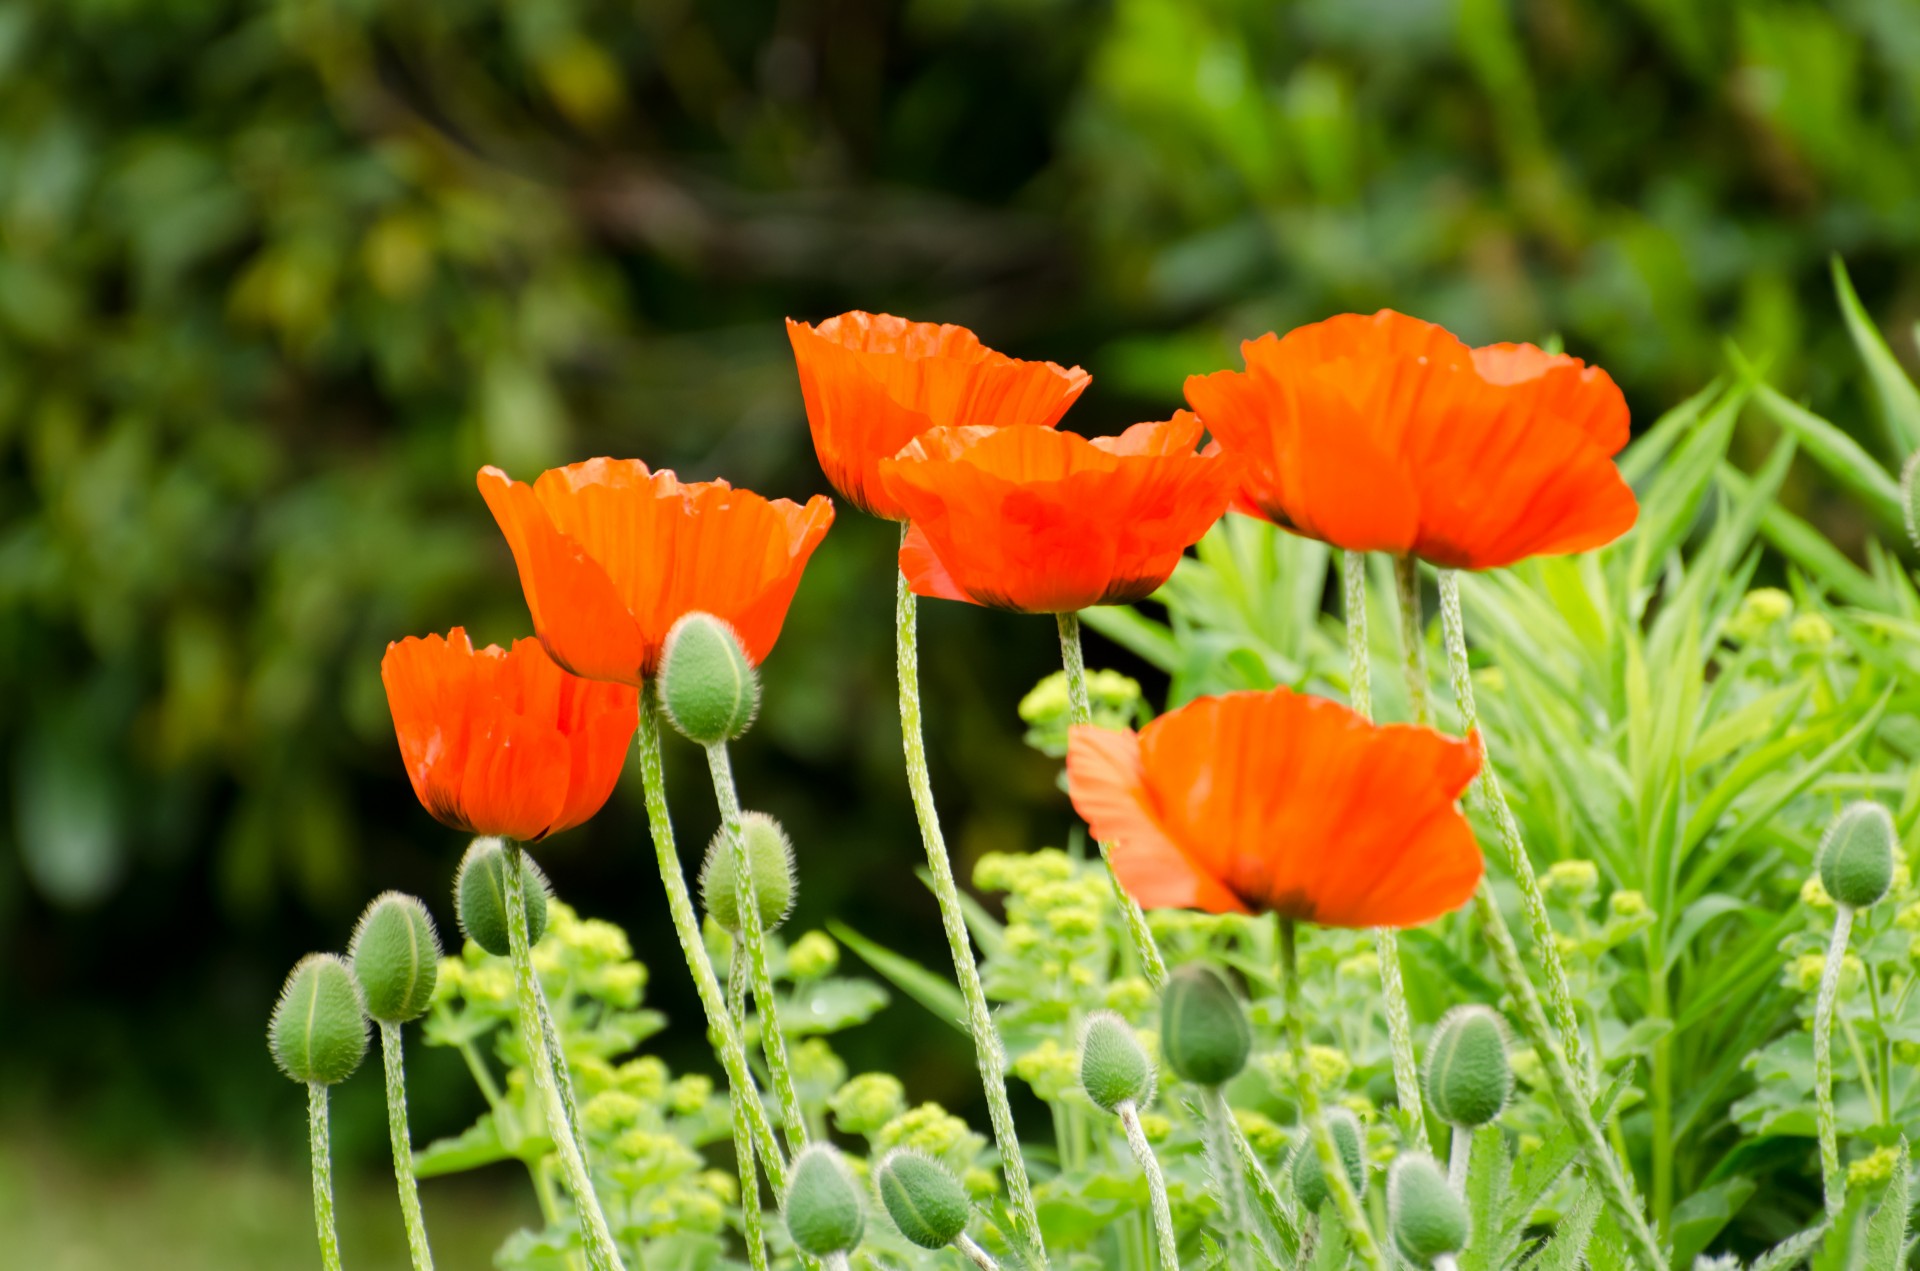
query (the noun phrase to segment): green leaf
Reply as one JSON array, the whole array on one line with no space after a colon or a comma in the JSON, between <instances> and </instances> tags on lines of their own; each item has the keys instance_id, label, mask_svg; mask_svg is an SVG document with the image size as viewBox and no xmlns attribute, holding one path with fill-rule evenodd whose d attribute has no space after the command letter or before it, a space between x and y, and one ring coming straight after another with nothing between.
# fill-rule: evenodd
<instances>
[{"instance_id":1,"label":"green leaf","mask_svg":"<svg viewBox=\"0 0 1920 1271\"><path fill-rule=\"evenodd\" d=\"M1867 1243L1865 1229L1867 1189L1855 1189L1848 1194L1844 1209L1834 1220L1820 1246L1809 1262L1809 1271L1866 1271L1865 1255Z\"/></svg>"},{"instance_id":2,"label":"green leaf","mask_svg":"<svg viewBox=\"0 0 1920 1271\"><path fill-rule=\"evenodd\" d=\"M827 930L884 978L958 1031L966 1032L964 1000L958 988L945 978L861 935L837 920L830 920L826 925Z\"/></svg>"},{"instance_id":3,"label":"green leaf","mask_svg":"<svg viewBox=\"0 0 1920 1271\"><path fill-rule=\"evenodd\" d=\"M1876 608L1886 603L1882 587L1805 521L1775 504L1767 506L1760 515L1759 530L1762 537L1824 587L1850 604ZM1729 464L1721 464L1715 478L1734 499L1741 499L1750 489L1749 479Z\"/></svg>"},{"instance_id":4,"label":"green leaf","mask_svg":"<svg viewBox=\"0 0 1920 1271\"><path fill-rule=\"evenodd\" d=\"M1583 1185L1575 1201L1557 1226L1553 1235L1527 1265L1531 1271L1578 1271L1605 1200L1598 1189Z\"/></svg>"},{"instance_id":5,"label":"green leaf","mask_svg":"<svg viewBox=\"0 0 1920 1271\"><path fill-rule=\"evenodd\" d=\"M1893 1172L1883 1192L1880 1204L1868 1226L1865 1248L1864 1271L1899 1271L1906 1263L1907 1232L1911 1207L1910 1184L1910 1157L1903 1137Z\"/></svg>"},{"instance_id":6,"label":"green leaf","mask_svg":"<svg viewBox=\"0 0 1920 1271\"><path fill-rule=\"evenodd\" d=\"M1496 1271L1499 1265L1501 1222L1510 1170L1504 1133L1496 1124L1481 1127L1472 1134L1464 1192L1470 1216L1472 1236L1458 1260L1461 1271Z\"/></svg>"},{"instance_id":7,"label":"green leaf","mask_svg":"<svg viewBox=\"0 0 1920 1271\"><path fill-rule=\"evenodd\" d=\"M869 980L831 977L797 985L790 995L781 1000L778 1010L779 1023L787 1034L794 1037L834 1033L867 1021L887 1005L889 998L885 990Z\"/></svg>"},{"instance_id":8,"label":"green leaf","mask_svg":"<svg viewBox=\"0 0 1920 1271\"><path fill-rule=\"evenodd\" d=\"M1832 476L1839 485L1857 497L1882 524L1896 533L1905 533L1898 482L1857 441L1835 425L1789 399L1770 386L1754 382L1754 403L1763 414L1798 439L1804 451Z\"/></svg>"},{"instance_id":9,"label":"green leaf","mask_svg":"<svg viewBox=\"0 0 1920 1271\"><path fill-rule=\"evenodd\" d=\"M436 1141L414 1154L414 1171L419 1178L438 1177L477 1169L511 1159L536 1161L552 1150L551 1140L544 1135L532 1135L522 1141L517 1152L509 1149L501 1138L493 1113L486 1113L462 1134Z\"/></svg>"},{"instance_id":10,"label":"green leaf","mask_svg":"<svg viewBox=\"0 0 1920 1271\"><path fill-rule=\"evenodd\" d=\"M1676 1206L1669 1220L1669 1237L1672 1249L1672 1266L1687 1267L1725 1227L1756 1190L1757 1185L1751 1178L1739 1177L1696 1191Z\"/></svg>"},{"instance_id":11,"label":"green leaf","mask_svg":"<svg viewBox=\"0 0 1920 1271\"><path fill-rule=\"evenodd\" d=\"M1831 262L1832 278L1849 333L1874 387L1884 428L1895 453L1903 459L1920 447L1920 390L1914 385L1861 304L1842 261L1836 253Z\"/></svg>"},{"instance_id":12,"label":"green leaf","mask_svg":"<svg viewBox=\"0 0 1920 1271\"><path fill-rule=\"evenodd\" d=\"M1152 620L1130 606L1098 606L1081 611L1081 619L1085 625L1163 672L1171 672L1179 665L1183 656L1178 642L1166 625Z\"/></svg>"}]
</instances>

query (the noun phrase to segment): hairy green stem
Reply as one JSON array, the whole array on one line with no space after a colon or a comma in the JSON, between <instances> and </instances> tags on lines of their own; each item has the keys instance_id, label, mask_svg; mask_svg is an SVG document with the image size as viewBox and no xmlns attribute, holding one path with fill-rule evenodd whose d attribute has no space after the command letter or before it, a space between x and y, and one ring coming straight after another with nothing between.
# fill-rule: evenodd
<instances>
[{"instance_id":1,"label":"hairy green stem","mask_svg":"<svg viewBox=\"0 0 1920 1271\"><path fill-rule=\"evenodd\" d=\"M759 1016L762 1048L781 1110L789 1151L796 1153L808 1143L808 1130L793 1078L784 1032L779 1019L767 954L764 929L755 890L752 862L743 831L742 818L726 742L720 741L705 747L711 777L734 864L740 930L734 934L747 956L755 1002Z\"/></svg>"},{"instance_id":2,"label":"hairy green stem","mask_svg":"<svg viewBox=\"0 0 1920 1271\"><path fill-rule=\"evenodd\" d=\"M329 1089L324 1083L312 1082L309 1086L309 1123L311 1164L316 1227L324 1271L342 1271L334 1213L329 1128Z\"/></svg>"},{"instance_id":3,"label":"hairy green stem","mask_svg":"<svg viewBox=\"0 0 1920 1271\"><path fill-rule=\"evenodd\" d=\"M754 1161L751 1130L737 1094L731 1100L732 1137L739 1170L741 1191L742 1231L752 1271L768 1271L769 1264L762 1218L757 1171ZM739 942L734 940L726 988L731 1024L737 1035L744 1036L745 1029L748 970L745 965L745 956Z\"/></svg>"},{"instance_id":4,"label":"hairy green stem","mask_svg":"<svg viewBox=\"0 0 1920 1271\"><path fill-rule=\"evenodd\" d=\"M1455 1190L1464 1190L1470 1157L1472 1132L1468 1127L1455 1125L1450 1127L1449 1160L1448 1179Z\"/></svg>"},{"instance_id":5,"label":"hairy green stem","mask_svg":"<svg viewBox=\"0 0 1920 1271\"><path fill-rule=\"evenodd\" d=\"M1266 1256L1267 1251L1261 1246L1262 1265L1291 1264L1299 1253L1301 1239L1299 1223L1289 1204L1280 1194L1271 1177L1227 1108L1223 1094L1216 1090L1214 1094L1220 1108L1225 1111L1224 1130L1228 1145L1238 1161L1242 1180L1250 1185L1260 1210L1280 1244L1278 1259Z\"/></svg>"},{"instance_id":6,"label":"hairy green stem","mask_svg":"<svg viewBox=\"0 0 1920 1271\"><path fill-rule=\"evenodd\" d=\"M963 1232L954 1242L954 1247L981 1271L1000 1271L999 1265L991 1255L969 1236Z\"/></svg>"},{"instance_id":7,"label":"hairy green stem","mask_svg":"<svg viewBox=\"0 0 1920 1271\"><path fill-rule=\"evenodd\" d=\"M1165 1181L1160 1166L1142 1127L1135 1104L1129 1100L1121 1103L1116 1109L1116 1115L1122 1124L1131 1151L1147 1179L1153 1228L1162 1271L1179 1271L1177 1238L1173 1225Z\"/></svg>"},{"instance_id":8,"label":"hairy green stem","mask_svg":"<svg viewBox=\"0 0 1920 1271\"><path fill-rule=\"evenodd\" d=\"M524 891L527 880L524 849L511 839L505 841L511 880L506 887L506 913L511 959L515 979L522 1046L527 1054L534 1091L542 1101L554 1147L561 1164L563 1178L574 1199L588 1256L596 1271L624 1271L624 1266L591 1180L581 1146L570 1130L554 1062L540 1024L541 993L533 971Z\"/></svg>"},{"instance_id":9,"label":"hairy green stem","mask_svg":"<svg viewBox=\"0 0 1920 1271\"><path fill-rule=\"evenodd\" d=\"M1826 1210L1830 1216L1838 1216L1845 1202L1846 1180L1839 1163L1836 1120L1832 1090L1833 1079L1831 1033L1839 984L1853 919L1853 910L1845 904L1836 904L1835 922L1826 955L1816 1003L1813 1040L1815 1072L1816 1117Z\"/></svg>"},{"instance_id":10,"label":"hairy green stem","mask_svg":"<svg viewBox=\"0 0 1920 1271\"><path fill-rule=\"evenodd\" d=\"M584 1156L586 1149L586 1140L580 1127L577 1101L560 1033L554 1019L550 1004L537 973L534 977L535 1005L542 1042L546 1049L559 1094L567 1132Z\"/></svg>"},{"instance_id":11,"label":"hairy green stem","mask_svg":"<svg viewBox=\"0 0 1920 1271\"><path fill-rule=\"evenodd\" d=\"M1477 782L1479 793L1499 832L1508 868L1520 892L1536 957L1542 967L1559 1043L1573 1070L1583 1101L1592 1095L1578 1015L1566 970L1539 884L1519 828L1483 740L1481 769ZM1443 636L1463 733L1472 734L1477 729L1477 713L1466 641L1457 570L1439 571L1439 591Z\"/></svg>"},{"instance_id":12,"label":"hairy green stem","mask_svg":"<svg viewBox=\"0 0 1920 1271\"><path fill-rule=\"evenodd\" d=\"M1432 720L1428 669L1426 662L1425 629L1417 558L1397 555L1393 560L1396 584L1403 658L1403 670L1413 721L1418 724L1430 724Z\"/></svg>"},{"instance_id":13,"label":"hairy green stem","mask_svg":"<svg viewBox=\"0 0 1920 1271\"><path fill-rule=\"evenodd\" d=\"M1403 1128L1416 1149L1426 1151L1429 1145L1409 1008L1398 950L1397 931L1382 926L1372 932L1379 965L1388 1031L1395 1091ZM1349 551L1342 554L1342 573L1346 618L1350 703L1354 712L1371 721L1370 654L1367 624L1365 554ZM1402 633L1407 649L1409 689L1417 681L1422 688L1416 699L1418 712L1426 713L1424 651L1417 574L1401 590Z\"/></svg>"},{"instance_id":14,"label":"hairy green stem","mask_svg":"<svg viewBox=\"0 0 1920 1271\"><path fill-rule=\"evenodd\" d=\"M746 1118L764 1170L775 1193L785 1193L786 1163L765 1111L738 1033L729 1020L727 1004L705 948L676 847L666 799L659 738L659 710L650 692L642 690L637 737L649 826L673 923L706 1017L709 1039L719 1057L732 1089L738 1096L737 1107Z\"/></svg>"},{"instance_id":15,"label":"hairy green stem","mask_svg":"<svg viewBox=\"0 0 1920 1271\"><path fill-rule=\"evenodd\" d=\"M1296 1089L1303 1123L1321 1164L1324 1179L1357 1258L1371 1271L1386 1271L1385 1261L1325 1120L1318 1091L1313 1082L1308 1056L1296 953L1296 920L1283 915L1279 921L1281 975L1285 1006L1284 1027L1294 1067Z\"/></svg>"},{"instance_id":16,"label":"hairy green stem","mask_svg":"<svg viewBox=\"0 0 1920 1271\"><path fill-rule=\"evenodd\" d=\"M411 1260L415 1271L432 1271L433 1264L414 1171L406 1100L402 1032L401 1024L384 1020L379 1023L391 1144L396 1180Z\"/></svg>"},{"instance_id":17,"label":"hairy green stem","mask_svg":"<svg viewBox=\"0 0 1920 1271\"><path fill-rule=\"evenodd\" d=\"M985 996L933 796L925 748L917 660L917 600L904 574L898 580L896 603L896 644L899 702L906 774L931 877L965 1010L968 1029L1008 1190L1015 1240L1027 1260L1042 1271L1048 1265L1032 1191L1007 1092L1006 1055Z\"/></svg>"},{"instance_id":18,"label":"hairy green stem","mask_svg":"<svg viewBox=\"0 0 1920 1271\"><path fill-rule=\"evenodd\" d=\"M1258 1266L1269 1266L1277 1264L1249 1206L1242 1165L1234 1146L1232 1111L1219 1087L1205 1087L1200 1091L1199 1106L1188 1100L1189 1111L1201 1121L1203 1140L1210 1171L1218 1181L1229 1260L1234 1266L1241 1263L1235 1252L1241 1244L1252 1250Z\"/></svg>"}]
</instances>

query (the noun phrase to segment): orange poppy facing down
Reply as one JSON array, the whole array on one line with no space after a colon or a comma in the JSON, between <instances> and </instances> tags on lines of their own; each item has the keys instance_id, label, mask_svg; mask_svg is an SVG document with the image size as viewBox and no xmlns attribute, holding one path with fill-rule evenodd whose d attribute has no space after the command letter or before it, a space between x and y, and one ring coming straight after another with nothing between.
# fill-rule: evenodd
<instances>
[{"instance_id":1,"label":"orange poppy facing down","mask_svg":"<svg viewBox=\"0 0 1920 1271\"><path fill-rule=\"evenodd\" d=\"M682 483L670 471L652 472L640 461L599 458L545 472L529 486L490 466L480 471L477 484L511 548L537 634L556 662L576 675L638 686L655 672L668 630L687 612L705 611L730 623L756 666L772 650L808 559L831 525L834 508L823 495L802 506L785 499L770 500L722 481Z\"/></svg>"},{"instance_id":2,"label":"orange poppy facing down","mask_svg":"<svg viewBox=\"0 0 1920 1271\"><path fill-rule=\"evenodd\" d=\"M942 428L925 433L879 467L888 494L912 519L900 552L900 568L917 594L1024 612L1071 612L1094 605L1129 603L1144 598L1168 579L1185 549L1218 520L1237 481L1236 465L1228 459L1194 452L1202 427L1192 413L1180 412L1169 421L1138 424L1118 436L1091 440L1045 429Z\"/></svg>"},{"instance_id":3,"label":"orange poppy facing down","mask_svg":"<svg viewBox=\"0 0 1920 1271\"><path fill-rule=\"evenodd\" d=\"M888 495L878 478L876 466L929 428L945 426L1054 426L1091 380L1085 370L1011 358L986 347L970 330L956 325L912 322L888 315L852 311L813 325L787 320L816 454L829 481L849 502L873 515L905 521L908 514Z\"/></svg>"},{"instance_id":4,"label":"orange poppy facing down","mask_svg":"<svg viewBox=\"0 0 1920 1271\"><path fill-rule=\"evenodd\" d=\"M1340 704L1280 688L1199 698L1154 720L1138 733L1082 725L1071 728L1067 767L1072 802L1098 839L1111 844L1111 861L1120 883L1142 906L1199 908L1214 913L1268 911L1329 927L1407 927L1423 924L1466 903L1481 879L1483 862L1472 832L1455 804L1482 762L1477 734L1461 741L1417 725L1375 726Z\"/></svg>"},{"instance_id":5,"label":"orange poppy facing down","mask_svg":"<svg viewBox=\"0 0 1920 1271\"><path fill-rule=\"evenodd\" d=\"M515 641L510 651L491 646L475 651L464 629L455 628L446 636L410 637L389 645L380 668L402 755L417 798L436 819L465 832L533 842L583 823L601 809L614 788L637 724L638 693L629 686L586 681L562 671L534 638Z\"/></svg>"},{"instance_id":6,"label":"orange poppy facing down","mask_svg":"<svg viewBox=\"0 0 1920 1271\"><path fill-rule=\"evenodd\" d=\"M1246 460L1246 481L1236 504L1291 530L1351 550L1413 555L1445 567L1486 570L1530 557L1586 551L1618 538L1635 522L1638 504L1611 459L1629 439L1625 399L1605 371L1525 344L1472 349L1437 325L1385 310L1371 316L1346 315L1242 344L1247 369L1190 377L1186 397L1223 449Z\"/></svg>"}]
</instances>

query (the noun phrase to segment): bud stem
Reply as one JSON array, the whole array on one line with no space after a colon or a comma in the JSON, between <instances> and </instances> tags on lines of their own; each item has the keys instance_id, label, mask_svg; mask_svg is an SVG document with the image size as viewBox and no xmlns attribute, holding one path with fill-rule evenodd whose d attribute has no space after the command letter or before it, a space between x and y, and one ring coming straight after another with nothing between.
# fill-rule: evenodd
<instances>
[{"instance_id":1,"label":"bud stem","mask_svg":"<svg viewBox=\"0 0 1920 1271\"><path fill-rule=\"evenodd\" d=\"M324 1271L342 1271L335 1220L331 1170L329 1123L329 1091L325 1083L309 1083L309 1117L310 1147L316 1226Z\"/></svg>"},{"instance_id":2,"label":"bud stem","mask_svg":"<svg viewBox=\"0 0 1920 1271\"><path fill-rule=\"evenodd\" d=\"M741 815L726 742L722 741L705 746L712 782L734 863L740 928L735 939L744 947L750 968L753 995L760 1018L762 1046L781 1110L788 1150L796 1153L809 1142L807 1128L792 1075L784 1033L779 1022L772 979L769 971L761 913L756 892L751 857L743 834Z\"/></svg>"},{"instance_id":3,"label":"bud stem","mask_svg":"<svg viewBox=\"0 0 1920 1271\"><path fill-rule=\"evenodd\" d=\"M1390 1046L1396 1101L1403 1130L1417 1150L1428 1151L1429 1144L1407 998L1398 951L1397 932L1391 927L1374 928L1373 935L1380 972ZM1342 574L1345 608L1351 709L1371 721L1370 651L1367 626L1365 554L1346 550L1342 555ZM1407 640L1409 688L1419 683L1416 710L1424 716L1426 709L1424 649L1420 634L1418 575L1402 591L1403 638Z\"/></svg>"},{"instance_id":4,"label":"bud stem","mask_svg":"<svg viewBox=\"0 0 1920 1271\"><path fill-rule=\"evenodd\" d=\"M1324 1118L1318 1092L1313 1083L1306 1045L1304 1015L1301 1006L1296 951L1296 921L1284 914L1279 919L1280 947L1280 967L1285 1003L1285 1031L1291 1049L1300 1108L1327 1186L1357 1258L1371 1271L1387 1271L1380 1250Z\"/></svg>"},{"instance_id":5,"label":"bud stem","mask_svg":"<svg viewBox=\"0 0 1920 1271\"><path fill-rule=\"evenodd\" d=\"M1281 1262L1290 1265L1296 1258L1300 1245L1299 1225L1294 1213L1279 1193L1267 1171L1226 1106L1224 1095L1216 1090L1214 1096L1222 1113L1224 1136L1239 1165L1240 1178L1251 1186L1260 1209L1272 1231L1281 1243ZM1268 1257L1262 1265L1274 1264L1275 1260ZM1262 1243L1256 1240L1256 1248Z\"/></svg>"},{"instance_id":6,"label":"bud stem","mask_svg":"<svg viewBox=\"0 0 1920 1271\"><path fill-rule=\"evenodd\" d=\"M896 613L897 661L899 701L906 772L931 877L966 1011L966 1019L1008 1190L1016 1244L1039 1271L1048 1265L1030 1185L1007 1093L1005 1052L986 1001L932 793L922 723L917 658L917 600L904 574L898 578Z\"/></svg>"},{"instance_id":7,"label":"bud stem","mask_svg":"<svg viewBox=\"0 0 1920 1271\"><path fill-rule=\"evenodd\" d=\"M1468 1127L1455 1125L1450 1128L1449 1163L1448 1175L1450 1184L1458 1190L1464 1190L1469 1164L1473 1131Z\"/></svg>"},{"instance_id":8,"label":"bud stem","mask_svg":"<svg viewBox=\"0 0 1920 1271\"><path fill-rule=\"evenodd\" d=\"M1431 725L1432 717L1418 559L1410 555L1393 557L1403 654L1403 671L1413 720L1416 724Z\"/></svg>"},{"instance_id":9,"label":"bud stem","mask_svg":"<svg viewBox=\"0 0 1920 1271\"><path fill-rule=\"evenodd\" d=\"M1220 1087L1202 1088L1200 1093L1201 1107L1196 1110L1189 1104L1189 1110L1197 1112L1202 1125L1208 1166L1219 1183L1226 1240L1230 1255L1235 1241L1244 1240L1256 1251L1260 1265L1271 1265L1275 1263L1249 1213L1244 1182L1227 1133L1232 1114Z\"/></svg>"},{"instance_id":10,"label":"bud stem","mask_svg":"<svg viewBox=\"0 0 1920 1271\"><path fill-rule=\"evenodd\" d=\"M383 1020L379 1025L381 1041L391 1145L401 1208L414 1271L432 1271L433 1263L414 1173L406 1099L403 1053L402 1025Z\"/></svg>"},{"instance_id":11,"label":"bud stem","mask_svg":"<svg viewBox=\"0 0 1920 1271\"><path fill-rule=\"evenodd\" d=\"M981 1271L1000 1271L999 1265L990 1254L969 1236L963 1233L954 1241L954 1247L972 1262Z\"/></svg>"},{"instance_id":12,"label":"bud stem","mask_svg":"<svg viewBox=\"0 0 1920 1271\"><path fill-rule=\"evenodd\" d=\"M1458 1271L1458 1264L1455 1254L1442 1254L1435 1257L1432 1263L1432 1271Z\"/></svg>"},{"instance_id":13,"label":"bud stem","mask_svg":"<svg viewBox=\"0 0 1920 1271\"><path fill-rule=\"evenodd\" d=\"M1176 1233L1173 1226L1164 1176L1141 1125L1136 1106L1132 1101L1124 1101L1114 1110L1125 1131L1129 1147L1147 1179L1153 1223L1161 1266L1166 1271L1178 1271L1179 1264Z\"/></svg>"},{"instance_id":14,"label":"bud stem","mask_svg":"<svg viewBox=\"0 0 1920 1271\"><path fill-rule=\"evenodd\" d=\"M1833 1075L1831 1033L1840 977L1848 944L1854 911L1845 904L1836 904L1835 922L1827 951L1816 1002L1813 1042L1815 1073L1816 1115L1826 1211L1837 1218L1845 1202L1846 1179L1839 1162L1836 1121L1832 1090Z\"/></svg>"},{"instance_id":15,"label":"bud stem","mask_svg":"<svg viewBox=\"0 0 1920 1271\"><path fill-rule=\"evenodd\" d=\"M757 1170L755 1165L750 1129L736 1097L731 1108L733 1141L740 1174L742 1229L752 1271L768 1271L769 1265L761 1213ZM744 952L736 939L733 948L727 984L729 1012L736 1035L744 1035L747 971L744 965Z\"/></svg>"}]
</instances>

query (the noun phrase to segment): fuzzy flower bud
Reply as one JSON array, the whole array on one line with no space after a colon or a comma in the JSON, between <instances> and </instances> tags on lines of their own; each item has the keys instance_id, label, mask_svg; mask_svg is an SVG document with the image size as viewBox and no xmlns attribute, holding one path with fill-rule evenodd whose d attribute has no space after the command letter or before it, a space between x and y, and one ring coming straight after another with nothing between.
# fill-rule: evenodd
<instances>
[{"instance_id":1,"label":"fuzzy flower bud","mask_svg":"<svg viewBox=\"0 0 1920 1271\"><path fill-rule=\"evenodd\" d=\"M763 931L776 931L791 912L796 888L793 850L789 839L775 819L761 812L746 812L741 819L741 832L749 856L753 888ZM733 845L724 827L711 839L699 878L702 902L707 915L728 932L740 931L739 895Z\"/></svg>"},{"instance_id":2,"label":"fuzzy flower bud","mask_svg":"<svg viewBox=\"0 0 1920 1271\"><path fill-rule=\"evenodd\" d=\"M1425 1153L1406 1153L1394 1160L1388 1179L1388 1224L1397 1245L1408 1261L1419 1267L1429 1266L1438 1258L1459 1253L1468 1243L1471 1227L1469 1211L1439 1165Z\"/></svg>"},{"instance_id":3,"label":"fuzzy flower bud","mask_svg":"<svg viewBox=\"0 0 1920 1271\"><path fill-rule=\"evenodd\" d=\"M352 968L362 987L367 1014L377 1022L399 1024L419 1018L430 1009L438 976L440 948L436 930L421 900L392 890L376 898L358 922L348 949Z\"/></svg>"},{"instance_id":4,"label":"fuzzy flower bud","mask_svg":"<svg viewBox=\"0 0 1920 1271\"><path fill-rule=\"evenodd\" d=\"M509 863L507 854L499 838L478 838L470 845L457 870L454 890L459 926L464 935L487 953L503 957L510 955L506 909ZM539 943L547 928L549 891L545 876L528 856L520 856L526 874L522 882L530 946Z\"/></svg>"},{"instance_id":5,"label":"fuzzy flower bud","mask_svg":"<svg viewBox=\"0 0 1920 1271\"><path fill-rule=\"evenodd\" d=\"M1355 1193L1364 1197L1367 1182L1361 1126L1352 1112L1337 1107L1325 1113L1324 1122ZM1316 1212L1328 1198L1329 1191L1312 1134L1304 1132L1293 1154L1292 1175L1295 1196L1305 1213Z\"/></svg>"},{"instance_id":6,"label":"fuzzy flower bud","mask_svg":"<svg viewBox=\"0 0 1920 1271\"><path fill-rule=\"evenodd\" d=\"M1216 970L1204 964L1190 964L1177 970L1167 981L1162 998L1162 1053L1169 1067L1183 1079L1204 1086L1218 1086L1235 1077L1243 1069L1251 1049L1251 1031L1245 1012L1230 985Z\"/></svg>"},{"instance_id":7,"label":"fuzzy flower bud","mask_svg":"<svg viewBox=\"0 0 1920 1271\"><path fill-rule=\"evenodd\" d=\"M658 679L660 699L672 724L686 737L704 746L740 738L751 724L759 706L760 690L757 670L745 654L733 629L720 619L701 611L680 617L669 632L664 647Z\"/></svg>"},{"instance_id":8,"label":"fuzzy flower bud","mask_svg":"<svg viewBox=\"0 0 1920 1271\"><path fill-rule=\"evenodd\" d=\"M1833 822L1821 844L1817 861L1822 885L1835 902L1856 909L1869 908L1885 896L1892 881L1896 836L1892 818L1881 804L1863 800L1847 805Z\"/></svg>"},{"instance_id":9,"label":"fuzzy flower bud","mask_svg":"<svg viewBox=\"0 0 1920 1271\"><path fill-rule=\"evenodd\" d=\"M1080 1058L1080 1077L1082 1085L1092 1102L1104 1111L1115 1114L1124 1103L1138 1107L1151 1099L1154 1082L1154 1066L1128 1022L1113 1012L1098 1012L1090 1018L1083 1033Z\"/></svg>"},{"instance_id":10,"label":"fuzzy flower bud","mask_svg":"<svg viewBox=\"0 0 1920 1271\"><path fill-rule=\"evenodd\" d=\"M917 1246L931 1250L948 1246L964 1232L972 1213L966 1188L950 1170L927 1156L909 1151L894 1151L881 1159L874 1171L875 1188L890 1218L904 1237Z\"/></svg>"},{"instance_id":11,"label":"fuzzy flower bud","mask_svg":"<svg viewBox=\"0 0 1920 1271\"><path fill-rule=\"evenodd\" d=\"M291 1079L304 1084L335 1084L347 1079L358 1068L368 1048L367 1026L358 982L342 958L332 954L310 954L293 968L273 1009L269 1027L269 1045L277 1066Z\"/></svg>"},{"instance_id":12,"label":"fuzzy flower bud","mask_svg":"<svg viewBox=\"0 0 1920 1271\"><path fill-rule=\"evenodd\" d=\"M1504 1108L1513 1090L1513 1074L1507 1058L1505 1029L1497 1013L1484 1006L1468 1005L1454 1008L1437 1024L1429 1048L1425 1087L1427 1098L1441 1119L1456 1127L1476 1127L1494 1120Z\"/></svg>"},{"instance_id":13,"label":"fuzzy flower bud","mask_svg":"<svg viewBox=\"0 0 1920 1271\"><path fill-rule=\"evenodd\" d=\"M864 1234L865 1216L859 1188L838 1149L823 1143L815 1143L802 1150L794 1159L782 1211L795 1246L804 1253L822 1259L857 1248Z\"/></svg>"}]
</instances>

